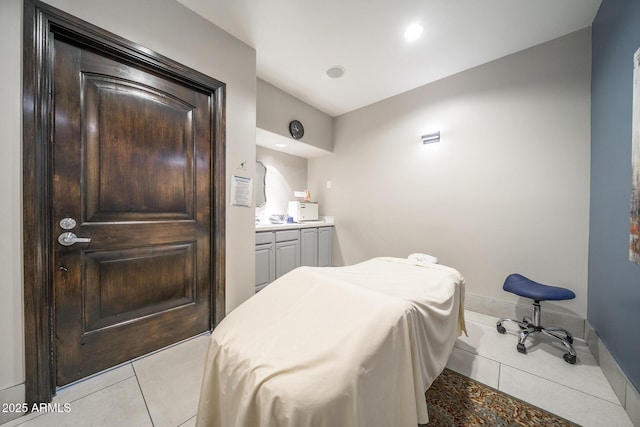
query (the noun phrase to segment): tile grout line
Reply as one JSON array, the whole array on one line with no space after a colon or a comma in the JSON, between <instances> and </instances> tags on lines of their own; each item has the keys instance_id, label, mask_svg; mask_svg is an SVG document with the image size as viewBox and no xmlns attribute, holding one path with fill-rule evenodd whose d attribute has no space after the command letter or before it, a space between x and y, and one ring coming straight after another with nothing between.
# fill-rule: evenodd
<instances>
[{"instance_id":1,"label":"tile grout line","mask_svg":"<svg viewBox=\"0 0 640 427\"><path fill-rule=\"evenodd\" d=\"M462 349L458 349L465 351L473 355L474 359L480 357L498 363L498 380L496 389L508 395L538 407L544 410L557 415L556 413L539 405L536 405L520 397L511 394L504 391L500 385L501 374L504 366L527 375L543 380L549 381L557 385L561 386L590 397L597 399L601 402L615 406L620 407L624 410L624 407L619 404L606 399L583 391L549 379L536 374L531 373L503 362ZM474 380L487 385L481 381L474 379Z\"/></svg>"},{"instance_id":2,"label":"tile grout line","mask_svg":"<svg viewBox=\"0 0 640 427\"><path fill-rule=\"evenodd\" d=\"M152 426L155 426L153 418L150 412L150 410L146 401L146 398L138 377L137 372L133 363L131 365L134 372L134 375L143 399L149 418L150 422L151 422Z\"/></svg>"},{"instance_id":3,"label":"tile grout line","mask_svg":"<svg viewBox=\"0 0 640 427\"><path fill-rule=\"evenodd\" d=\"M508 364L504 363L504 365L510 368L531 376L535 377L544 381L548 381L554 384L574 391L610 404L616 406L624 408L620 403L613 402L605 398L584 391L556 381L521 369Z\"/></svg>"},{"instance_id":4,"label":"tile grout line","mask_svg":"<svg viewBox=\"0 0 640 427\"><path fill-rule=\"evenodd\" d=\"M134 376L129 376L124 378L100 388L72 399L67 402L56 402L59 403L73 403L77 402L111 387L121 383L133 377ZM29 412L23 416L12 420L9 420L5 423L1 423L0 427L6 424L8 424L14 421L19 423L13 426L18 427L48 414L44 412L36 414L33 412ZM75 384L61 387L56 390L56 394L53 399L57 396L57 392L61 390L65 390L74 386L80 383L78 380ZM52 401L51 403L57 403ZM95 375L91 377L98 376Z\"/></svg>"},{"instance_id":5,"label":"tile grout line","mask_svg":"<svg viewBox=\"0 0 640 427\"><path fill-rule=\"evenodd\" d=\"M131 361L127 361L114 366L95 373L85 377L79 379L68 384L56 388L56 395L57 392L73 388L81 384L96 378L101 377L106 374L117 370L123 368L127 365L131 364ZM115 384L122 381L117 381ZM107 388L108 386L102 387Z\"/></svg>"},{"instance_id":6,"label":"tile grout line","mask_svg":"<svg viewBox=\"0 0 640 427\"><path fill-rule=\"evenodd\" d=\"M608 399L584 391L543 376L533 373L527 371L491 357L485 356L478 353L459 347L455 347L459 350L464 351L470 354L474 357L480 357L498 363L499 367L498 368L499 372L498 377L498 390L503 391L499 387L500 376L503 366L505 366L523 373L537 378L566 388L597 399L615 406L624 407L620 402L616 401L614 402Z\"/></svg>"},{"instance_id":7,"label":"tile grout line","mask_svg":"<svg viewBox=\"0 0 640 427\"><path fill-rule=\"evenodd\" d=\"M86 398L109 388L116 385L128 380L129 379L133 377L131 376L124 378L115 382L98 389L69 401L69 403L73 403Z\"/></svg>"}]
</instances>

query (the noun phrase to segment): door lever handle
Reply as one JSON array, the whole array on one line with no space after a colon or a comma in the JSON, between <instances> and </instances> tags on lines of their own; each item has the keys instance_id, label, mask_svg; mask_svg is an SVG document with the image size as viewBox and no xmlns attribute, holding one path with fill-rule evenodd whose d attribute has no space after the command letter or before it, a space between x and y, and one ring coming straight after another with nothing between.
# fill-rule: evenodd
<instances>
[{"instance_id":1,"label":"door lever handle","mask_svg":"<svg viewBox=\"0 0 640 427\"><path fill-rule=\"evenodd\" d=\"M91 242L91 238L85 238L77 237L74 233L70 232L66 232L59 235L58 240L59 244L63 246L70 246L76 243L87 243Z\"/></svg>"}]
</instances>

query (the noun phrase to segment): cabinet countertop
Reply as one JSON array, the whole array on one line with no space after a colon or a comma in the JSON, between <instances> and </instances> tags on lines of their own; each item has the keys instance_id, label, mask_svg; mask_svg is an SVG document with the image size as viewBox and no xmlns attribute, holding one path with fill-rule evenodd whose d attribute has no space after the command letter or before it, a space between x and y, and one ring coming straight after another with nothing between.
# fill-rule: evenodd
<instances>
[{"instance_id":1,"label":"cabinet countertop","mask_svg":"<svg viewBox=\"0 0 640 427\"><path fill-rule=\"evenodd\" d=\"M329 219L325 218L327 219L316 221L311 221L300 223L267 224L260 224L255 226L255 232L272 231L285 230L307 228L313 228L334 226L334 222L333 219Z\"/></svg>"}]
</instances>

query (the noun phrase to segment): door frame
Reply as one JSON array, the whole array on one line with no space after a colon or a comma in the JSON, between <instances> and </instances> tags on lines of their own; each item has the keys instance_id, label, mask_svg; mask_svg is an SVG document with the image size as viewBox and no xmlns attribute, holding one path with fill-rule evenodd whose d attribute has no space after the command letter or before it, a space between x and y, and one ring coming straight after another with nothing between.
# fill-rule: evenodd
<instances>
[{"instance_id":1,"label":"door frame","mask_svg":"<svg viewBox=\"0 0 640 427\"><path fill-rule=\"evenodd\" d=\"M52 92L53 70L53 35L61 35L89 48L143 68L149 71L186 84L210 95L214 103L212 107L212 146L211 189L212 193L211 278L211 330L225 317L225 183L226 85L219 81L123 38L86 22L37 0L24 0L23 20L23 134L22 138L23 196L23 260L25 359L25 398L30 408L34 403L50 403L55 393L56 353L54 342L55 324L53 293L53 267L51 254L54 242L51 209L51 169L54 109Z\"/></svg>"}]
</instances>

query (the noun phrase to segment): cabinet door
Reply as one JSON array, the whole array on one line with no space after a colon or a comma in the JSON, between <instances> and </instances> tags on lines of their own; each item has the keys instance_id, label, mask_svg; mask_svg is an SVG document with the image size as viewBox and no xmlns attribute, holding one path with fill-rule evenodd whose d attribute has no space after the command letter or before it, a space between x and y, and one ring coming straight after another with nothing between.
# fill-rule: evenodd
<instances>
[{"instance_id":1,"label":"cabinet door","mask_svg":"<svg viewBox=\"0 0 640 427\"><path fill-rule=\"evenodd\" d=\"M317 258L319 267L326 267L332 265L332 233L333 227L323 227L318 229L318 254Z\"/></svg>"},{"instance_id":2,"label":"cabinet door","mask_svg":"<svg viewBox=\"0 0 640 427\"><path fill-rule=\"evenodd\" d=\"M300 262L302 266L318 266L318 228L307 228L301 230L301 257Z\"/></svg>"},{"instance_id":3,"label":"cabinet door","mask_svg":"<svg viewBox=\"0 0 640 427\"><path fill-rule=\"evenodd\" d=\"M276 243L276 278L280 277L290 271L300 266L300 249L299 240L291 240L293 241L280 242Z\"/></svg>"},{"instance_id":4,"label":"cabinet door","mask_svg":"<svg viewBox=\"0 0 640 427\"><path fill-rule=\"evenodd\" d=\"M271 243L256 245L255 254L255 280L256 292L258 291L275 279L275 259L274 244Z\"/></svg>"}]
</instances>

